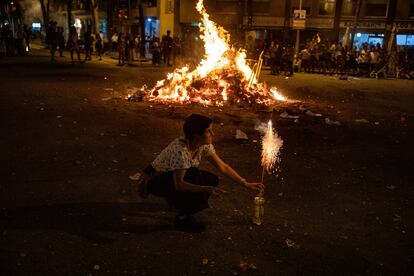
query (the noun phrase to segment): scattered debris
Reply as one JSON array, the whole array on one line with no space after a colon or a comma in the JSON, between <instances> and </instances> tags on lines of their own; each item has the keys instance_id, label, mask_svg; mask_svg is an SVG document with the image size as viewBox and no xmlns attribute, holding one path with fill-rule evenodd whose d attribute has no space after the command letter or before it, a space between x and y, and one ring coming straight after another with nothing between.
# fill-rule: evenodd
<instances>
[{"instance_id":1,"label":"scattered debris","mask_svg":"<svg viewBox=\"0 0 414 276\"><path fill-rule=\"evenodd\" d=\"M387 188L387 189L391 190L395 190L396 186L394 185L390 185L386 186Z\"/></svg>"},{"instance_id":2,"label":"scattered debris","mask_svg":"<svg viewBox=\"0 0 414 276\"><path fill-rule=\"evenodd\" d=\"M285 242L289 249L290 248L298 248L298 246L294 241L290 239L286 239Z\"/></svg>"},{"instance_id":3,"label":"scattered debris","mask_svg":"<svg viewBox=\"0 0 414 276\"><path fill-rule=\"evenodd\" d=\"M209 262L209 260L205 258L202 259L202 264L205 265L207 265Z\"/></svg>"},{"instance_id":4,"label":"scattered debris","mask_svg":"<svg viewBox=\"0 0 414 276\"><path fill-rule=\"evenodd\" d=\"M99 270L100 268L100 266L98 265L94 265L93 269L95 270Z\"/></svg>"},{"instance_id":5,"label":"scattered debris","mask_svg":"<svg viewBox=\"0 0 414 276\"><path fill-rule=\"evenodd\" d=\"M317 113L315 113L310 110L307 110L305 113L306 115L314 117L321 117L322 115L323 114Z\"/></svg>"},{"instance_id":6,"label":"scattered debris","mask_svg":"<svg viewBox=\"0 0 414 276\"><path fill-rule=\"evenodd\" d=\"M134 174L129 176L129 180L130 179L134 181L138 181L140 178L142 174L138 172Z\"/></svg>"},{"instance_id":7,"label":"scattered debris","mask_svg":"<svg viewBox=\"0 0 414 276\"><path fill-rule=\"evenodd\" d=\"M280 116L282 118L286 118L297 119L300 117L297 115L290 115L285 111L281 113Z\"/></svg>"},{"instance_id":8,"label":"scattered debris","mask_svg":"<svg viewBox=\"0 0 414 276\"><path fill-rule=\"evenodd\" d=\"M243 272L245 272L251 270L256 270L257 268L254 264L250 263L242 262L239 265L239 270Z\"/></svg>"},{"instance_id":9,"label":"scattered debris","mask_svg":"<svg viewBox=\"0 0 414 276\"><path fill-rule=\"evenodd\" d=\"M325 123L329 125L338 125L338 126L342 124L338 121L331 120L330 118L325 118Z\"/></svg>"},{"instance_id":10,"label":"scattered debris","mask_svg":"<svg viewBox=\"0 0 414 276\"><path fill-rule=\"evenodd\" d=\"M248 136L242 131L239 129L236 130L235 138L238 140L248 140Z\"/></svg>"},{"instance_id":11,"label":"scattered debris","mask_svg":"<svg viewBox=\"0 0 414 276\"><path fill-rule=\"evenodd\" d=\"M356 119L355 122L360 123L369 123L369 120L362 118L364 119Z\"/></svg>"}]
</instances>

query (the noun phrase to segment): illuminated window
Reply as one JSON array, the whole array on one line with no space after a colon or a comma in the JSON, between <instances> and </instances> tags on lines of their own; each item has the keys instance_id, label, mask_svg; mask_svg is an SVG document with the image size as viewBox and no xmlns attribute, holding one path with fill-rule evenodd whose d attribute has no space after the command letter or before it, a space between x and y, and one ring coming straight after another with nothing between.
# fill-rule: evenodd
<instances>
[{"instance_id":1,"label":"illuminated window","mask_svg":"<svg viewBox=\"0 0 414 276\"><path fill-rule=\"evenodd\" d=\"M389 0L366 0L366 11L365 15L368 16L373 16L384 17L387 15L388 1Z\"/></svg>"},{"instance_id":2,"label":"illuminated window","mask_svg":"<svg viewBox=\"0 0 414 276\"><path fill-rule=\"evenodd\" d=\"M358 0L343 0L342 9L342 15L347 16L355 16L357 5Z\"/></svg>"},{"instance_id":3,"label":"illuminated window","mask_svg":"<svg viewBox=\"0 0 414 276\"><path fill-rule=\"evenodd\" d=\"M306 14L309 15L311 14L312 0L302 0L302 10L306 10ZM301 0L292 0L292 5L291 14L293 17L294 11L299 9L300 1Z\"/></svg>"},{"instance_id":4,"label":"illuminated window","mask_svg":"<svg viewBox=\"0 0 414 276\"><path fill-rule=\"evenodd\" d=\"M319 0L318 14L321 15L327 15L331 16L335 15L335 4L336 0Z\"/></svg>"}]
</instances>

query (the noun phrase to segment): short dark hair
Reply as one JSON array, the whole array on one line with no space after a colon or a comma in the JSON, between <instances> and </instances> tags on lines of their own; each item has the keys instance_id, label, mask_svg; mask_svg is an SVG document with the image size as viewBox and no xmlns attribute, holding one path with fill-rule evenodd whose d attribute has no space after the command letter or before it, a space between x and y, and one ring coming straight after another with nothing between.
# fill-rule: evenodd
<instances>
[{"instance_id":1,"label":"short dark hair","mask_svg":"<svg viewBox=\"0 0 414 276\"><path fill-rule=\"evenodd\" d=\"M185 138L191 141L194 139L195 134L199 135L203 135L212 122L212 119L206 116L198 114L192 114L186 118L184 122L183 129L184 130Z\"/></svg>"}]
</instances>

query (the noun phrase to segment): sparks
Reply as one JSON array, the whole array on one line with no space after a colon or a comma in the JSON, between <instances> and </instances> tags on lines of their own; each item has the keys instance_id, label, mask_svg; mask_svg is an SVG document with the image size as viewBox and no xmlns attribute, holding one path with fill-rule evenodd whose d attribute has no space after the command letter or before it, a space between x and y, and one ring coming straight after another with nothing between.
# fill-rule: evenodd
<instances>
[{"instance_id":1,"label":"sparks","mask_svg":"<svg viewBox=\"0 0 414 276\"><path fill-rule=\"evenodd\" d=\"M263 168L267 173L271 173L274 169L276 164L281 160L279 155L280 149L283 145L283 141L277 134L273 129L271 120L269 120L265 133L262 140L262 147L261 164Z\"/></svg>"}]
</instances>

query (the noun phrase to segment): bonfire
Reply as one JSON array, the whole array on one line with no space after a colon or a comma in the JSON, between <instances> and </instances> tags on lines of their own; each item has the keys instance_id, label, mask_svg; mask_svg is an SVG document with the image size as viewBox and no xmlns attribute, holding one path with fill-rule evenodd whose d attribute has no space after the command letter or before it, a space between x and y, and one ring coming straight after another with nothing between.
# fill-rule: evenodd
<instances>
[{"instance_id":1,"label":"bonfire","mask_svg":"<svg viewBox=\"0 0 414 276\"><path fill-rule=\"evenodd\" d=\"M261 105L271 105L278 101L284 101L287 99L281 95L275 87L268 87L265 83L258 83L257 76L260 70L253 70L248 64L246 60L246 52L243 48L237 50L229 44L230 38L229 34L225 29L209 19L209 16L203 4L203 0L199 0L196 7L201 16L200 33L200 37L204 42L205 55L197 67L192 72L188 66L175 69L174 72L168 74L166 79L158 81L152 89L144 85L141 89L141 93L145 95L144 98L149 101L169 104L174 103L180 103L184 104L193 103L200 103L206 105L214 105L221 106L226 104Z\"/></svg>"}]
</instances>

